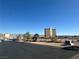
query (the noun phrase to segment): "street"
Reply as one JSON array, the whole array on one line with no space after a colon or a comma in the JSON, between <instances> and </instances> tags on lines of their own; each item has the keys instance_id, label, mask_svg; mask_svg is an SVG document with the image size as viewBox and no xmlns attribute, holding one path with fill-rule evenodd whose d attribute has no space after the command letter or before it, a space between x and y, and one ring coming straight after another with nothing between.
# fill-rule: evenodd
<instances>
[{"instance_id":1,"label":"street","mask_svg":"<svg viewBox=\"0 0 79 59\"><path fill-rule=\"evenodd\" d=\"M14 42L2 42L4 43L0 43L0 59L70 59L74 56L78 54L79 54L79 52L78 51L74 51L64 50L58 47L52 47L54 46L50 47L52 46L46 46L42 45L44 46L40 45L32 44L28 43L24 43L20 42L22 43L16 42L18 43ZM79 57L75 58L78 59Z\"/></svg>"}]
</instances>

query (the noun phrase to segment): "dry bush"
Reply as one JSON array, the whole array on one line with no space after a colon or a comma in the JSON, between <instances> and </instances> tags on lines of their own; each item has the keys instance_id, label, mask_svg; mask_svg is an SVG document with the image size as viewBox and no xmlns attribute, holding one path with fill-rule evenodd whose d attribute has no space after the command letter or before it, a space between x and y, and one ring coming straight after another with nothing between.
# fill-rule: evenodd
<instances>
[{"instance_id":1,"label":"dry bush","mask_svg":"<svg viewBox=\"0 0 79 59\"><path fill-rule=\"evenodd\" d=\"M55 40L52 42L59 43L63 43L63 41L61 40Z\"/></svg>"},{"instance_id":2,"label":"dry bush","mask_svg":"<svg viewBox=\"0 0 79 59\"><path fill-rule=\"evenodd\" d=\"M76 41L79 42L79 40Z\"/></svg>"}]
</instances>

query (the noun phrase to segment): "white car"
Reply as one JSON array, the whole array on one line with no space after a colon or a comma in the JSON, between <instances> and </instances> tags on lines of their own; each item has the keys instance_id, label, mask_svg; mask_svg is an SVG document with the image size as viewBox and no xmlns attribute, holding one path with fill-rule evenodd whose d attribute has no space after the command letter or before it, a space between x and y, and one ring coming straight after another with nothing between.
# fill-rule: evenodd
<instances>
[{"instance_id":1,"label":"white car","mask_svg":"<svg viewBox=\"0 0 79 59\"><path fill-rule=\"evenodd\" d=\"M74 43L71 39L70 41L70 45L73 46L74 44Z\"/></svg>"},{"instance_id":2,"label":"white car","mask_svg":"<svg viewBox=\"0 0 79 59\"><path fill-rule=\"evenodd\" d=\"M67 40L64 42L64 46L73 46L74 44L75 43L71 40Z\"/></svg>"}]
</instances>

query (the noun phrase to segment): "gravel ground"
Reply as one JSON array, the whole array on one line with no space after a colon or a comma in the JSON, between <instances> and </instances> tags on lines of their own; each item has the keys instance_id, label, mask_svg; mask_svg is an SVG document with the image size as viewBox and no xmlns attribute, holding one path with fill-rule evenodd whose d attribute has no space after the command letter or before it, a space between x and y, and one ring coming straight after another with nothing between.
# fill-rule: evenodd
<instances>
[{"instance_id":1,"label":"gravel ground","mask_svg":"<svg viewBox=\"0 0 79 59\"><path fill-rule=\"evenodd\" d=\"M68 50L64 50L58 47L52 47L54 46L50 47L52 46L46 46L42 45L44 46L40 45L33 44L27 43L22 43L8 42L3 42L5 43L0 43L0 59L72 59L70 58L74 59L72 58L78 59L79 57L78 55L79 53L78 51L73 51L71 50L72 51Z\"/></svg>"}]
</instances>

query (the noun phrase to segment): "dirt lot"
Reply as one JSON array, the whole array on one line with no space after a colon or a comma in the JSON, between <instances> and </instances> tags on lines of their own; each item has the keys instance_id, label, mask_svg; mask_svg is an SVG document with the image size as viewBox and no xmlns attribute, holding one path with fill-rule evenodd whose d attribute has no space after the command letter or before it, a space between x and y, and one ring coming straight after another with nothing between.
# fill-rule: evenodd
<instances>
[{"instance_id":1,"label":"dirt lot","mask_svg":"<svg viewBox=\"0 0 79 59\"><path fill-rule=\"evenodd\" d=\"M28 42L34 44L43 45L50 46L61 47L61 45L64 43L53 43L41 42Z\"/></svg>"}]
</instances>

